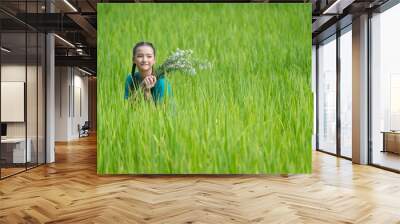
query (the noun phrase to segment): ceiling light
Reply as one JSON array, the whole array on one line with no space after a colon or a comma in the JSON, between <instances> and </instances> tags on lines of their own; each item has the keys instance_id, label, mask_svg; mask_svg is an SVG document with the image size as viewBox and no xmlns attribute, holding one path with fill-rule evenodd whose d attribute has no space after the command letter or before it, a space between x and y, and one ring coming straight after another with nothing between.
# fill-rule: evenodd
<instances>
[{"instance_id":1,"label":"ceiling light","mask_svg":"<svg viewBox=\"0 0 400 224\"><path fill-rule=\"evenodd\" d=\"M337 0L327 8L322 14L342 14L344 9L346 8L354 2L356 0Z\"/></svg>"},{"instance_id":2,"label":"ceiling light","mask_svg":"<svg viewBox=\"0 0 400 224\"><path fill-rule=\"evenodd\" d=\"M75 45L74 45L65 39L60 36L56 34L54 34L57 38L61 40L68 45L74 48L75 48Z\"/></svg>"},{"instance_id":3,"label":"ceiling light","mask_svg":"<svg viewBox=\"0 0 400 224\"><path fill-rule=\"evenodd\" d=\"M82 69L78 67L78 71L79 70L82 72L91 76L92 74L87 71Z\"/></svg>"},{"instance_id":4,"label":"ceiling light","mask_svg":"<svg viewBox=\"0 0 400 224\"><path fill-rule=\"evenodd\" d=\"M7 53L10 53L12 51L6 48L2 47L1 46L1 51L3 51Z\"/></svg>"},{"instance_id":5,"label":"ceiling light","mask_svg":"<svg viewBox=\"0 0 400 224\"><path fill-rule=\"evenodd\" d=\"M67 1L69 0L64 0L64 1L74 12L78 12L78 10L69 2Z\"/></svg>"}]
</instances>

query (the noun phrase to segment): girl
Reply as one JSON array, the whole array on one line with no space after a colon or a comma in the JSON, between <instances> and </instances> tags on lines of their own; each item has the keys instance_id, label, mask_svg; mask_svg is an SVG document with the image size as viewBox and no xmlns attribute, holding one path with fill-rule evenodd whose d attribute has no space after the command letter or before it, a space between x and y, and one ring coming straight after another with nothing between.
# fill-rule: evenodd
<instances>
[{"instance_id":1,"label":"girl","mask_svg":"<svg viewBox=\"0 0 400 224\"><path fill-rule=\"evenodd\" d=\"M137 95L140 87L143 91L145 100L152 100L156 103L161 102L166 95L170 95L172 91L170 85L165 78L164 75L159 76L159 79L157 80L153 66L155 62L156 51L152 43L146 42L139 42L134 46L133 51L133 61L132 72L127 76L125 84L125 93L124 98L127 99L133 95ZM138 68L138 72L134 73L137 66Z\"/></svg>"}]
</instances>

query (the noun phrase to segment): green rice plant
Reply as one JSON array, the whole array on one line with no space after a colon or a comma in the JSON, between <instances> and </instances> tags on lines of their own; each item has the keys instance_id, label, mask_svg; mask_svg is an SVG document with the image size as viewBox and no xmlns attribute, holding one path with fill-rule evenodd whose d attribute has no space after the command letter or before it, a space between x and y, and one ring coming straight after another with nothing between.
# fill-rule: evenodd
<instances>
[{"instance_id":1,"label":"green rice plant","mask_svg":"<svg viewBox=\"0 0 400 224\"><path fill-rule=\"evenodd\" d=\"M98 4L98 100L97 169L99 174L251 174L282 173L311 173L311 139L313 122L311 82L311 4L305 4L152 4ZM206 59L212 63L212 68L205 70L199 70L195 76L177 74L167 77L172 86L173 96L157 106L143 100L133 102L123 99L125 80L132 66L132 48L138 41L148 41L153 43L157 49L156 64L162 63L174 49L192 49L198 58Z\"/></svg>"}]
</instances>

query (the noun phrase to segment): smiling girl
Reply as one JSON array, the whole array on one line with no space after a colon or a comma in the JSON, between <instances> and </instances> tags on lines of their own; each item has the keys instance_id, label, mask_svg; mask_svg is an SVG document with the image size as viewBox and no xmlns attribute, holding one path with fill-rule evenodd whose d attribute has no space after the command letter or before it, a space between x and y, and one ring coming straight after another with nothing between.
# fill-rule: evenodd
<instances>
[{"instance_id":1,"label":"smiling girl","mask_svg":"<svg viewBox=\"0 0 400 224\"><path fill-rule=\"evenodd\" d=\"M132 95L137 96L140 87L143 93L146 100L152 100L156 103L161 102L166 95L170 95L172 91L170 85L167 81L164 75L159 76L158 81L155 75L155 71L153 67L155 63L156 51L152 43L146 42L139 42L134 46L133 51L133 59L132 72L127 76L125 84L125 92L124 99L129 99ZM137 66L139 72L135 72Z\"/></svg>"}]
</instances>

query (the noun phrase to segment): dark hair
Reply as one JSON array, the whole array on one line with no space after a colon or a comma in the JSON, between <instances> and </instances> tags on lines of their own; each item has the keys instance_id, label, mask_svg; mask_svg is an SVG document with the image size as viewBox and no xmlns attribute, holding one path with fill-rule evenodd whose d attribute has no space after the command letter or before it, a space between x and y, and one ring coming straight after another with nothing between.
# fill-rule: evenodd
<instances>
[{"instance_id":1,"label":"dark hair","mask_svg":"<svg viewBox=\"0 0 400 224\"><path fill-rule=\"evenodd\" d=\"M154 57L156 54L156 50L152 43L148 42L138 42L138 44L137 42L133 48L133 59L135 56L137 48L141 47L142 46L148 46L152 48L154 53ZM133 77L136 68L136 64L134 63L133 62L131 74ZM152 71L154 74L154 70L152 67Z\"/></svg>"}]
</instances>

